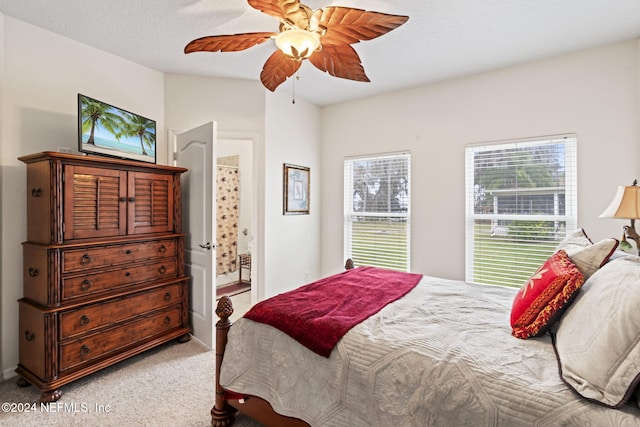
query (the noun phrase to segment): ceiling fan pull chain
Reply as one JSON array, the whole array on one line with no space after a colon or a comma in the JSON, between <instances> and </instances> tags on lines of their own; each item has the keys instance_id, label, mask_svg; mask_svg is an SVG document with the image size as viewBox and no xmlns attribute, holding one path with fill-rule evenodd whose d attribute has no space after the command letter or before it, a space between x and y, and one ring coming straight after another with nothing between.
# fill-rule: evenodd
<instances>
[{"instance_id":1,"label":"ceiling fan pull chain","mask_svg":"<svg viewBox=\"0 0 640 427\"><path fill-rule=\"evenodd\" d=\"M295 78L292 80L293 89L292 100L292 104L295 104L295 84L296 80L299 80L299 74L297 74L293 77Z\"/></svg>"}]
</instances>

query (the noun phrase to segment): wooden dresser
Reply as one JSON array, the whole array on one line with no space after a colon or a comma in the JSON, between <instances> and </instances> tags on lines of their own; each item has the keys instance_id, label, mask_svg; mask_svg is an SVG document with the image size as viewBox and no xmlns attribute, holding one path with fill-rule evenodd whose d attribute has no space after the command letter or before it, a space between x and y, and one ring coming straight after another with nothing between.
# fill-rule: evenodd
<instances>
[{"instance_id":1,"label":"wooden dresser","mask_svg":"<svg viewBox=\"0 0 640 427\"><path fill-rule=\"evenodd\" d=\"M61 386L170 340L188 341L191 330L188 319L188 282L184 269L184 236L181 232L181 205L180 176L186 169L131 161L48 152L19 157L27 166L27 240L23 245L23 298L19 300L19 364L16 371L21 377L20 385L33 384L41 389L41 402L55 401L61 397Z\"/></svg>"}]
</instances>

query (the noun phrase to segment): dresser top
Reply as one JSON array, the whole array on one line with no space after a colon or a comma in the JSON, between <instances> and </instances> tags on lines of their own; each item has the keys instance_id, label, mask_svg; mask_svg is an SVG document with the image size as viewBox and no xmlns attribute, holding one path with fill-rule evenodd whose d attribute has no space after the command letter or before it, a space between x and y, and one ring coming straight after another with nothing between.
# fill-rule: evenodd
<instances>
[{"instance_id":1,"label":"dresser top","mask_svg":"<svg viewBox=\"0 0 640 427\"><path fill-rule=\"evenodd\" d=\"M124 166L131 167L138 169L157 170L176 172L180 173L188 171L186 168L178 167L128 160L107 157L101 156L72 154L49 151L42 152L25 155L17 159L27 164L45 160L50 160L63 161L66 163L75 163L90 164L95 166L110 167L120 167Z\"/></svg>"}]
</instances>

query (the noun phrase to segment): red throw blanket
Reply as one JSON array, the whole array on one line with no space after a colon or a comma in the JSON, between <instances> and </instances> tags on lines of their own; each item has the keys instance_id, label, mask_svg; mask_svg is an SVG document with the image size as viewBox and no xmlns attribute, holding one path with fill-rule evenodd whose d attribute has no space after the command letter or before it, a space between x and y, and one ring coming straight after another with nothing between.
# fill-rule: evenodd
<instances>
[{"instance_id":1,"label":"red throw blanket","mask_svg":"<svg viewBox=\"0 0 640 427\"><path fill-rule=\"evenodd\" d=\"M351 328L380 310L388 304L402 297L415 287L422 277L421 274L406 273L372 267L359 267L317 281L258 303L243 317L270 325L286 333L306 347L327 358L336 344Z\"/></svg>"}]
</instances>

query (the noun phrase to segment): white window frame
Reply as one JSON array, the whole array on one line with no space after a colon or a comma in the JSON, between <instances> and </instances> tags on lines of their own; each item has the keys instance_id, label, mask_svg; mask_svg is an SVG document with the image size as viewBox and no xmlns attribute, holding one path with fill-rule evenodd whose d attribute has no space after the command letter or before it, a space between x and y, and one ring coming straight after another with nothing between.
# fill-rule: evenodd
<instances>
[{"instance_id":1,"label":"white window frame","mask_svg":"<svg viewBox=\"0 0 640 427\"><path fill-rule=\"evenodd\" d=\"M475 281L475 228L476 220L488 219L505 220L518 220L561 221L565 223L565 229L568 234L576 229L578 221L577 216L577 138L575 134L565 134L497 142L468 145L465 149L465 189L466 245L465 280L469 282ZM565 160L564 164L565 172L564 192L565 196L565 215L553 214L540 214L536 215L520 214L503 214L495 213L487 214L475 213L474 164L474 154L483 151L498 150L529 146L536 146L564 143ZM522 271L523 276L528 277L536 271L534 267L530 272ZM521 286L523 283L499 283L506 286ZM563 236L557 236L555 242L562 240ZM508 265L508 261L505 261L504 265ZM552 250L548 255L552 255Z\"/></svg>"},{"instance_id":2,"label":"white window frame","mask_svg":"<svg viewBox=\"0 0 640 427\"><path fill-rule=\"evenodd\" d=\"M344 224L343 251L345 259L352 258L356 266L361 265L354 257L352 248L353 238L353 229L354 217L379 218L387 218L391 219L396 218L404 219L406 223L405 233L403 237L406 241L406 247L400 249L404 254L395 259L392 254L388 253L391 258L387 258L381 250L375 260L366 262L366 265L395 269L403 271L410 271L411 265L411 231L411 154L407 151L389 153L348 157L344 158ZM355 162L370 160L390 159L393 158L407 158L407 175L408 179L407 190L407 208L406 212L362 212L353 210L354 179L354 174L353 167ZM396 259L405 259L406 254L406 268L397 268Z\"/></svg>"}]
</instances>

